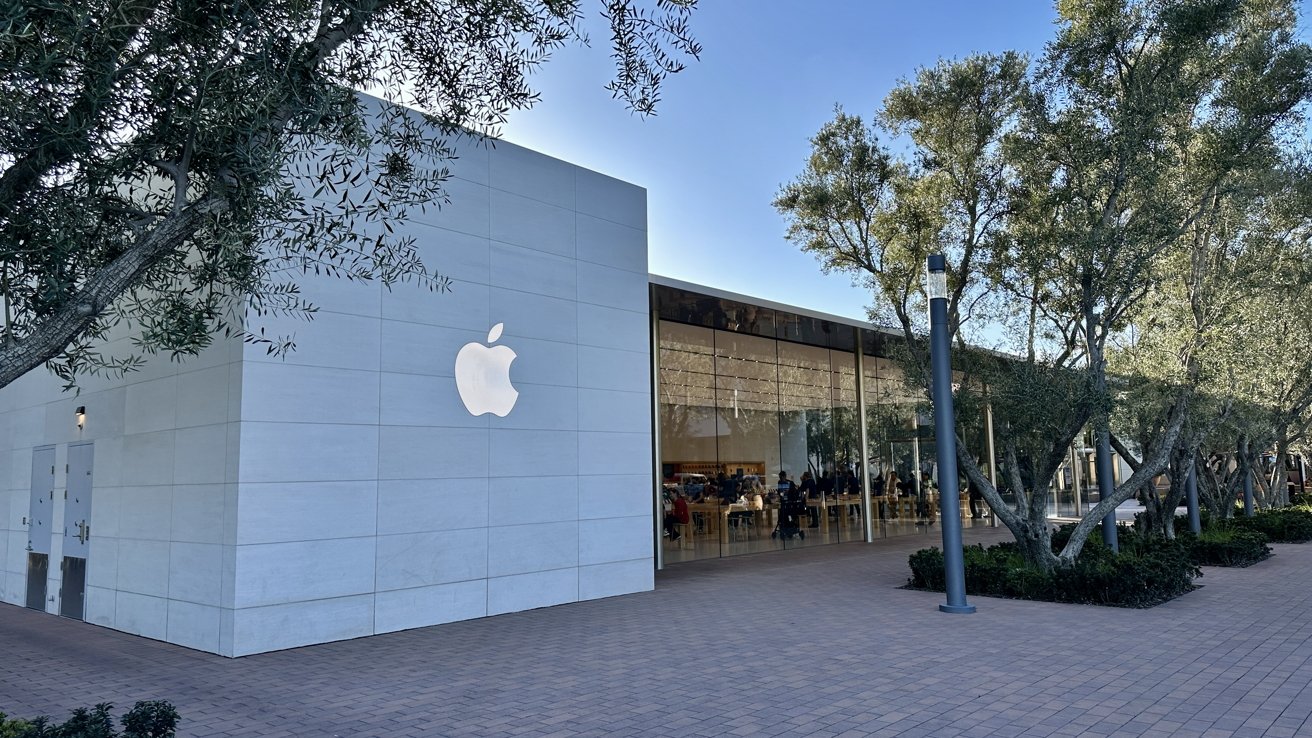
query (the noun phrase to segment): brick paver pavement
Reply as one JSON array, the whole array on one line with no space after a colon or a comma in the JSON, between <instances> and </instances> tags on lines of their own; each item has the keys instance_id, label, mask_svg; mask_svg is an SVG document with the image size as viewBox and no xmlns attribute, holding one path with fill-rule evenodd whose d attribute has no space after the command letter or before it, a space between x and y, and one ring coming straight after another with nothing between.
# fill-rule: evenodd
<instances>
[{"instance_id":1,"label":"brick paver pavement","mask_svg":"<svg viewBox=\"0 0 1312 738\"><path fill-rule=\"evenodd\" d=\"M661 574L653 592L230 660L8 606L0 608L0 709L16 715L65 714L73 707L108 700L123 708L138 699L169 698L182 713L184 736L579 736L1031 736L1312 736L1312 546L1275 546L1277 557L1246 570L1207 569L1201 590L1147 611L976 598L978 614L952 617L935 611L942 595L901 590L907 553L931 539L916 537L681 565ZM967 530L967 542L1001 538L1003 533Z\"/></svg>"}]
</instances>

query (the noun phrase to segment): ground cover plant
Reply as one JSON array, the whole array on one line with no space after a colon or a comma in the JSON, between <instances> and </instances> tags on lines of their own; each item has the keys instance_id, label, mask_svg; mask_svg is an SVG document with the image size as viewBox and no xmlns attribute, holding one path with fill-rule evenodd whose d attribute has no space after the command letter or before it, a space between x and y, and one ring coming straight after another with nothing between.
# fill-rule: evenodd
<instances>
[{"instance_id":1,"label":"ground cover plant","mask_svg":"<svg viewBox=\"0 0 1312 738\"><path fill-rule=\"evenodd\" d=\"M1141 536L1127 531L1120 537L1121 550L1118 554L1096 539L1090 540L1072 566L1045 570L1028 562L1015 543L1005 542L985 548L981 545L964 547L966 594L1022 599L1141 608L1155 606L1195 589L1192 581L1203 574L1191 559L1189 546L1182 540L1168 540ZM909 560L912 574L908 583L909 588L936 591L945 590L943 552L936 547L913 552ZM1064 546L1075 526L1064 526L1053 534L1053 547Z\"/></svg>"},{"instance_id":2,"label":"ground cover plant","mask_svg":"<svg viewBox=\"0 0 1312 738\"><path fill-rule=\"evenodd\" d=\"M77 708L64 723L52 724L45 715L29 720L8 719L4 713L0 711L0 738L173 738L179 717L173 706L167 701L140 701L119 720L124 730L120 733L115 730L111 713L112 704L102 703L90 708Z\"/></svg>"}]
</instances>

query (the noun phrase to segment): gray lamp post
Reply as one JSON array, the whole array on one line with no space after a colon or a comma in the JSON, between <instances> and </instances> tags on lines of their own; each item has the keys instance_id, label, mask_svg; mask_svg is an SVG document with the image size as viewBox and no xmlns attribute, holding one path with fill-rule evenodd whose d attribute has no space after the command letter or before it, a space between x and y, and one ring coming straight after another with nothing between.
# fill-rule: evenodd
<instances>
[{"instance_id":1,"label":"gray lamp post","mask_svg":"<svg viewBox=\"0 0 1312 738\"><path fill-rule=\"evenodd\" d=\"M1101 428L1096 431L1096 467L1097 479L1100 492L1100 499L1107 499L1111 497L1115 490L1113 482L1113 467L1110 448L1109 429ZM1104 543L1114 551L1119 551L1117 522L1115 507L1102 520L1102 531Z\"/></svg>"},{"instance_id":2,"label":"gray lamp post","mask_svg":"<svg viewBox=\"0 0 1312 738\"><path fill-rule=\"evenodd\" d=\"M1244 465L1243 490L1244 500L1244 512L1246 517L1253 517L1255 514L1253 471L1245 458Z\"/></svg>"},{"instance_id":3,"label":"gray lamp post","mask_svg":"<svg viewBox=\"0 0 1312 738\"><path fill-rule=\"evenodd\" d=\"M966 603L959 495L954 413L951 383L950 350L947 312L946 260L942 254L931 254L928 258L927 294L929 298L932 388L938 469L941 524L944 553L947 603L939 606L941 612L966 614L975 612L977 608Z\"/></svg>"},{"instance_id":4,"label":"gray lamp post","mask_svg":"<svg viewBox=\"0 0 1312 738\"><path fill-rule=\"evenodd\" d=\"M1188 521L1191 533L1197 534L1201 532L1201 525L1197 484L1197 460L1190 467L1190 471L1186 481L1186 486Z\"/></svg>"}]
</instances>

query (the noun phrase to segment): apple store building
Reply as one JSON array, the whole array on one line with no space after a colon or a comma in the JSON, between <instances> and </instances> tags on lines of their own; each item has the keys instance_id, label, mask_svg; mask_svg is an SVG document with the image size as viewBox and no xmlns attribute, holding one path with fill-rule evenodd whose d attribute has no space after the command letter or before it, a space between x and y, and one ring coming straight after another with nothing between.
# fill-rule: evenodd
<instances>
[{"instance_id":1,"label":"apple store building","mask_svg":"<svg viewBox=\"0 0 1312 738\"><path fill-rule=\"evenodd\" d=\"M895 535L924 535L940 504L928 488L934 462L931 420L886 355L895 337L866 324L648 275L646 190L512 144L460 144L447 188L451 203L403 223L427 263L453 279L450 293L315 277L303 280L302 291L319 309L313 319L249 316L251 327L295 338L296 350L280 358L232 337L181 363L156 356L127 376L84 376L75 394L43 368L0 390L0 601L230 657L649 590L660 585L660 570L712 558L862 542ZM992 458L987 422L968 438L983 458ZM105 352L131 352L132 335L112 335Z\"/></svg>"}]
</instances>

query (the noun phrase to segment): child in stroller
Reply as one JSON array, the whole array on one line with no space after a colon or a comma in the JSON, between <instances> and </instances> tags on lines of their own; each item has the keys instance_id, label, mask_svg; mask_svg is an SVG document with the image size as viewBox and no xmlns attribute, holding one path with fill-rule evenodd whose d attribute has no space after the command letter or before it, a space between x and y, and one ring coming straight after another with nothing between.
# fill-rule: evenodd
<instances>
[{"instance_id":1,"label":"child in stroller","mask_svg":"<svg viewBox=\"0 0 1312 738\"><path fill-rule=\"evenodd\" d=\"M800 520L801 516L806 513L806 508L804 495L794 482L788 479L786 471L780 471L777 489L780 502L780 512L778 522L775 529L771 534L772 539L777 537L785 541L797 535L800 539L805 539L805 531L801 529Z\"/></svg>"}]
</instances>

